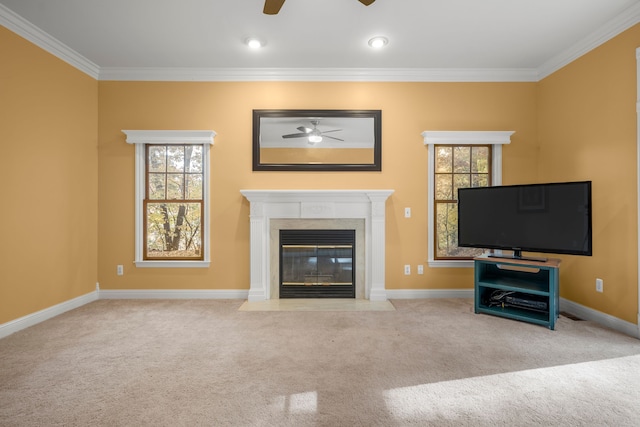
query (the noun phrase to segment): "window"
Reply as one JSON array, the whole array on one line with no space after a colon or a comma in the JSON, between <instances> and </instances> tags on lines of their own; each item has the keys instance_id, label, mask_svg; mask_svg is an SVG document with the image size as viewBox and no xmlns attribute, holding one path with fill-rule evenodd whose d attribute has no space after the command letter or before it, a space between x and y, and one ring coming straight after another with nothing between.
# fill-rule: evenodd
<instances>
[{"instance_id":1,"label":"window","mask_svg":"<svg viewBox=\"0 0 640 427\"><path fill-rule=\"evenodd\" d=\"M213 143L214 131L140 131L126 130L127 142L136 144L136 235L135 262L137 267L208 267L210 262L209 235L209 148Z\"/></svg>"},{"instance_id":2,"label":"window","mask_svg":"<svg viewBox=\"0 0 640 427\"><path fill-rule=\"evenodd\" d=\"M173 259L203 260L203 248L202 239L204 227L202 215L203 209L203 175L202 160L204 145L146 145L146 183L144 203L144 260Z\"/></svg>"},{"instance_id":3,"label":"window","mask_svg":"<svg viewBox=\"0 0 640 427\"><path fill-rule=\"evenodd\" d=\"M434 237L434 259L470 259L481 254L482 249L457 247L457 192L458 188L479 187L486 187L491 185L491 145L485 145L470 146L466 145L435 145L434 150L435 161L434 178L435 191L434 200L435 216L433 239Z\"/></svg>"},{"instance_id":4,"label":"window","mask_svg":"<svg viewBox=\"0 0 640 427\"><path fill-rule=\"evenodd\" d=\"M457 247L457 188L497 185L501 185L502 165L502 145L510 143L510 137L514 132L470 131L423 131L424 142L428 147L428 263L430 267L473 267L472 258L483 251L479 249Z\"/></svg>"}]
</instances>

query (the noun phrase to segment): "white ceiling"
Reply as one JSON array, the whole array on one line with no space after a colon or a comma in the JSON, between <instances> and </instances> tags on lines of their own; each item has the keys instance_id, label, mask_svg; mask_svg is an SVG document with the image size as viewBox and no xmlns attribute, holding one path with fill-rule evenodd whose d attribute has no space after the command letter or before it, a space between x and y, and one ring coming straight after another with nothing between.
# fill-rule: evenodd
<instances>
[{"instance_id":1,"label":"white ceiling","mask_svg":"<svg viewBox=\"0 0 640 427\"><path fill-rule=\"evenodd\" d=\"M212 79L258 79L427 80L537 80L640 21L640 0L378 0L367 8L356 0L287 0L278 15L263 15L263 0L0 0L0 23L101 79L176 79L189 80ZM267 46L259 51L251 51L242 43L249 35L266 39ZM386 48L376 51L367 46L368 38L384 34L390 41Z\"/></svg>"}]
</instances>

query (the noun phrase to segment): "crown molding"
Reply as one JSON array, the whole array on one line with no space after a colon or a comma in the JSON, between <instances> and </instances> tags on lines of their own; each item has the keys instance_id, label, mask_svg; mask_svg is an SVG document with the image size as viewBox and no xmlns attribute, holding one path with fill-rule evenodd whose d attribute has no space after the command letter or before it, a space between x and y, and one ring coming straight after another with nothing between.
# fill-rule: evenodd
<instances>
[{"instance_id":1,"label":"crown molding","mask_svg":"<svg viewBox=\"0 0 640 427\"><path fill-rule=\"evenodd\" d=\"M99 80L130 81L303 81L352 82L510 82L526 82L537 81L537 69L430 69L402 68L239 68L126 68L102 67L100 71Z\"/></svg>"},{"instance_id":2,"label":"crown molding","mask_svg":"<svg viewBox=\"0 0 640 427\"><path fill-rule=\"evenodd\" d=\"M0 24L39 47L69 64L93 78L98 80L100 67L39 28L15 13L0 3Z\"/></svg>"},{"instance_id":3,"label":"crown molding","mask_svg":"<svg viewBox=\"0 0 640 427\"><path fill-rule=\"evenodd\" d=\"M537 81L541 80L599 46L640 22L640 2L627 9L605 25L592 33L574 45L547 61L538 68L538 74Z\"/></svg>"}]
</instances>

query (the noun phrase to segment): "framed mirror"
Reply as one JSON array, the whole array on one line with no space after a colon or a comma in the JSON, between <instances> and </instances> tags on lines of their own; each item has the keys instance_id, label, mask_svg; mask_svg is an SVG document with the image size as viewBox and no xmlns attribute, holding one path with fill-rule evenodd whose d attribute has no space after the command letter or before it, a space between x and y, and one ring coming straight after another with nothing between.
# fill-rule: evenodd
<instances>
[{"instance_id":1,"label":"framed mirror","mask_svg":"<svg viewBox=\"0 0 640 427\"><path fill-rule=\"evenodd\" d=\"M253 110L253 171L381 171L381 110Z\"/></svg>"}]
</instances>

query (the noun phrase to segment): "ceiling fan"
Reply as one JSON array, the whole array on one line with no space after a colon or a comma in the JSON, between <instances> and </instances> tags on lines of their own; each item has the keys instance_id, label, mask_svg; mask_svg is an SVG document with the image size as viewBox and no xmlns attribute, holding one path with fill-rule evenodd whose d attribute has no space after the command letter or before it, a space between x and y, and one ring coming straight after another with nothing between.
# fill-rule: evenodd
<instances>
[{"instance_id":1,"label":"ceiling fan","mask_svg":"<svg viewBox=\"0 0 640 427\"><path fill-rule=\"evenodd\" d=\"M300 133L287 134L282 136L283 139L306 137L310 145L323 141L323 137L333 139L339 141L345 141L342 139L338 138L327 135L325 135L326 133L333 132L341 131L343 129L337 129L322 131L316 127L319 123L319 120L315 119L310 121L313 127L314 128L309 128L304 126L300 126L296 129L300 131Z\"/></svg>"},{"instance_id":2,"label":"ceiling fan","mask_svg":"<svg viewBox=\"0 0 640 427\"><path fill-rule=\"evenodd\" d=\"M263 12L265 14L273 15L278 14L281 8L285 1L286 0L265 0ZM370 5L376 0L357 0L366 6Z\"/></svg>"}]
</instances>

